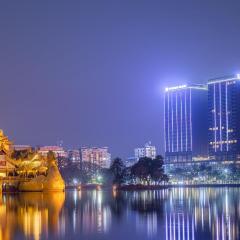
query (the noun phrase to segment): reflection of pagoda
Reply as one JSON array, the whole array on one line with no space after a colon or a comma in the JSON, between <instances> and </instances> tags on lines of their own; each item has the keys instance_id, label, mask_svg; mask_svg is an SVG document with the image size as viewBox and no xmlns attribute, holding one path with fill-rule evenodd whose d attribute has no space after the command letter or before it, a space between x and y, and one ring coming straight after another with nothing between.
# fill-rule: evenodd
<instances>
[{"instance_id":1,"label":"reflection of pagoda","mask_svg":"<svg viewBox=\"0 0 240 240\"><path fill-rule=\"evenodd\" d=\"M15 168L12 164L7 161L7 160L11 154L12 150L12 142L9 141L8 137L4 135L3 131L0 128L0 177L5 177L7 176L9 172L13 172Z\"/></svg>"}]
</instances>

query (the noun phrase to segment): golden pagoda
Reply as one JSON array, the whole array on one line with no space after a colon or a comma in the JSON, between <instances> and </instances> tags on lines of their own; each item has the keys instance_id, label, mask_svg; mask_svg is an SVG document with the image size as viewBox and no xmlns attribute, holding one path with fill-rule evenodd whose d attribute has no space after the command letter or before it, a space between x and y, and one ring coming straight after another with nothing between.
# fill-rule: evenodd
<instances>
[{"instance_id":1,"label":"golden pagoda","mask_svg":"<svg viewBox=\"0 0 240 240\"><path fill-rule=\"evenodd\" d=\"M49 152L47 157L43 156L37 152L27 152L26 156L21 156L17 159L13 157L13 153L12 142L10 142L7 136L6 137L1 129L0 131L0 179L2 176L2 183L11 181L16 186L18 186L18 191L63 191L65 188L65 184L57 166L56 160L55 156L53 152Z\"/></svg>"},{"instance_id":2,"label":"golden pagoda","mask_svg":"<svg viewBox=\"0 0 240 240\"><path fill-rule=\"evenodd\" d=\"M8 137L4 135L3 131L0 128L0 178L7 177L9 173L12 173L15 169L14 165L7 161L10 157L12 152L12 142L9 141Z\"/></svg>"},{"instance_id":3,"label":"golden pagoda","mask_svg":"<svg viewBox=\"0 0 240 240\"><path fill-rule=\"evenodd\" d=\"M19 187L19 191L64 191L65 187L65 183L60 173L56 163L56 159L54 154L53 152L49 152L47 158L47 174L45 175L39 175L33 178L29 181L24 182L20 182Z\"/></svg>"}]
</instances>

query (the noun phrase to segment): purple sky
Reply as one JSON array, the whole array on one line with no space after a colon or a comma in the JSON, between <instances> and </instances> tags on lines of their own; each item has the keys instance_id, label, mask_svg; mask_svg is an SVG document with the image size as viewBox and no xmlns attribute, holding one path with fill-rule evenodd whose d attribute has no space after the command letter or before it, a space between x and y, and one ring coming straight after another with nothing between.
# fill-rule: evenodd
<instances>
[{"instance_id":1,"label":"purple sky","mask_svg":"<svg viewBox=\"0 0 240 240\"><path fill-rule=\"evenodd\" d=\"M159 153L163 153L163 90L165 86L186 83L204 83L209 78L240 72L240 1L225 0L209 1L163 1L159 0L143 1L106 1L102 0L90 1L21 1L1 1L0 6L0 74L1 90L0 99L1 111L0 126L16 144L53 145L59 140L63 140L66 147L94 146L109 146L113 156L127 157L133 155L133 148L142 145L149 140L157 146Z\"/></svg>"}]
</instances>

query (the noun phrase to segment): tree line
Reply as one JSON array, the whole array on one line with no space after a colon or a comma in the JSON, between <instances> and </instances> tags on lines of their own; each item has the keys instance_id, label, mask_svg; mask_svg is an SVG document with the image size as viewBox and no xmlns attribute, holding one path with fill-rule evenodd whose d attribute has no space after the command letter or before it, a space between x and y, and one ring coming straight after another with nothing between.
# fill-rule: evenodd
<instances>
[{"instance_id":1,"label":"tree line","mask_svg":"<svg viewBox=\"0 0 240 240\"><path fill-rule=\"evenodd\" d=\"M158 156L154 159L146 157L140 158L136 163L129 167L126 167L123 161L119 158L115 158L112 163L109 169L104 172L105 179L110 181L113 184L121 185L122 184L137 184L154 185L158 185L169 180L168 176L165 174L163 166L163 156Z\"/></svg>"},{"instance_id":2,"label":"tree line","mask_svg":"<svg viewBox=\"0 0 240 240\"><path fill-rule=\"evenodd\" d=\"M67 185L72 185L74 180L78 183L86 184L91 183L99 183L105 185L113 185L136 184L157 185L163 182L167 182L169 177L165 174L163 166L163 160L162 156L158 156L154 159L148 158L147 157L141 158L136 163L131 166L127 167L122 159L118 157L112 160L110 168L101 168L88 162L84 162L78 166L74 165L70 165L63 169L60 169L62 175Z\"/></svg>"}]
</instances>

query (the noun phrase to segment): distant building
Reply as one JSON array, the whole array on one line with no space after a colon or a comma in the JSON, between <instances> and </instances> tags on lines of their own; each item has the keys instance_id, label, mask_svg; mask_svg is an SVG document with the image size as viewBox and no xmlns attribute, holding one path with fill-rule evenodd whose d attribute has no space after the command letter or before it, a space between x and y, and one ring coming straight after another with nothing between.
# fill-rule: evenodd
<instances>
[{"instance_id":1,"label":"distant building","mask_svg":"<svg viewBox=\"0 0 240 240\"><path fill-rule=\"evenodd\" d=\"M108 168L110 165L111 156L109 152L108 151L108 147L104 147L100 148L96 147L89 147L91 148L86 147L82 147L81 150L81 159L83 163L86 162L98 166L102 168Z\"/></svg>"},{"instance_id":2,"label":"distant building","mask_svg":"<svg viewBox=\"0 0 240 240\"><path fill-rule=\"evenodd\" d=\"M165 89L164 102L164 124L165 146L165 163L174 163L191 162L195 156L207 156L208 152L208 131L207 133L208 120L207 87L204 85L182 85Z\"/></svg>"},{"instance_id":3,"label":"distant building","mask_svg":"<svg viewBox=\"0 0 240 240\"><path fill-rule=\"evenodd\" d=\"M74 150L68 150L68 157L71 163L76 163L76 164L80 163L81 159L81 155L80 150L76 149Z\"/></svg>"},{"instance_id":4,"label":"distant building","mask_svg":"<svg viewBox=\"0 0 240 240\"><path fill-rule=\"evenodd\" d=\"M209 153L210 159L218 160L223 161L230 161L240 159L240 75L239 74L220 78L212 79L208 81L208 93L209 109L208 113L209 123Z\"/></svg>"},{"instance_id":5,"label":"distant building","mask_svg":"<svg viewBox=\"0 0 240 240\"><path fill-rule=\"evenodd\" d=\"M154 159L156 156L156 147L151 145L151 142L147 142L149 143L146 143L144 147L140 148L135 148L134 152L135 154L135 159L138 160L143 157L148 157L152 159Z\"/></svg>"},{"instance_id":6,"label":"distant building","mask_svg":"<svg viewBox=\"0 0 240 240\"><path fill-rule=\"evenodd\" d=\"M42 146L44 147L40 147L38 152L42 155L45 156L47 156L48 152L51 151L57 156L55 157L67 157L67 152L62 148L64 147L56 146Z\"/></svg>"},{"instance_id":7,"label":"distant building","mask_svg":"<svg viewBox=\"0 0 240 240\"><path fill-rule=\"evenodd\" d=\"M13 150L18 151L28 151L32 150L32 146L28 145L13 145Z\"/></svg>"},{"instance_id":8,"label":"distant building","mask_svg":"<svg viewBox=\"0 0 240 240\"><path fill-rule=\"evenodd\" d=\"M67 167L69 163L68 155L66 151L65 151L63 147L59 146L42 146L44 147L40 147L38 152L43 156L45 156L46 157L49 151L52 151L55 155L56 156L59 168L62 169Z\"/></svg>"}]
</instances>

